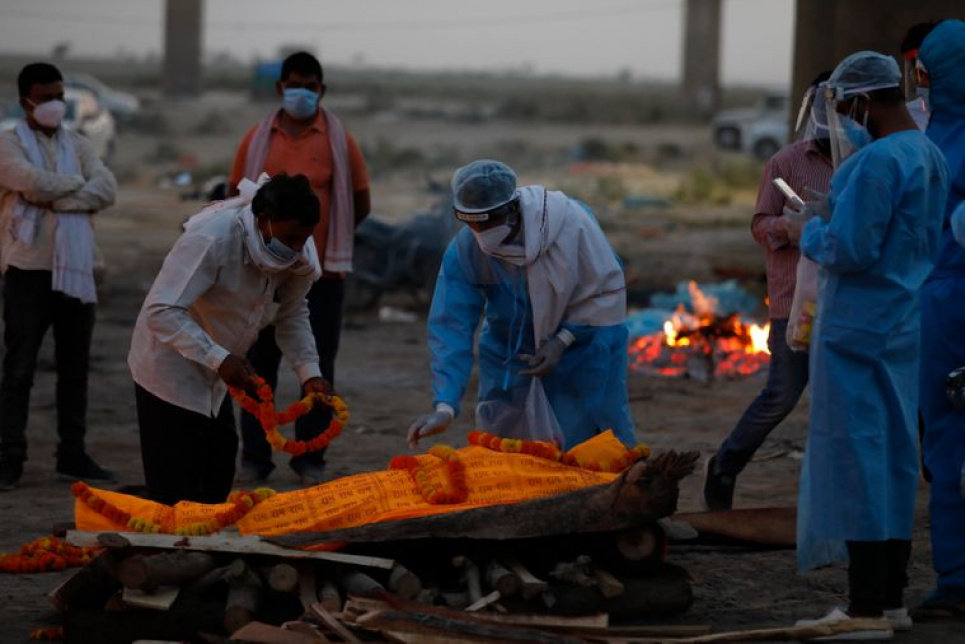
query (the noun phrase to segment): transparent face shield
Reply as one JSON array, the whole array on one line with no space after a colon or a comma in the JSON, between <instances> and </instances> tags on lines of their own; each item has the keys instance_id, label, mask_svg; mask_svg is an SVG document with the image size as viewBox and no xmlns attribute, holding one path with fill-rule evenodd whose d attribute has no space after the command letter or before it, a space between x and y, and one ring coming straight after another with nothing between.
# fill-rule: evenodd
<instances>
[{"instance_id":1,"label":"transparent face shield","mask_svg":"<svg viewBox=\"0 0 965 644\"><path fill-rule=\"evenodd\" d=\"M913 99L916 95L916 91L918 87L918 76L916 64L917 58L917 49L906 53L902 62L903 91L907 100Z\"/></svg>"},{"instance_id":2,"label":"transparent face shield","mask_svg":"<svg viewBox=\"0 0 965 644\"><path fill-rule=\"evenodd\" d=\"M827 146L829 135L827 112L827 105L824 93L827 83L822 83L808 90L809 98L806 114L799 114L799 121L805 120L802 132L800 122L798 128L802 140L813 141L817 143L824 153L828 153Z\"/></svg>"},{"instance_id":3,"label":"transparent face shield","mask_svg":"<svg viewBox=\"0 0 965 644\"><path fill-rule=\"evenodd\" d=\"M825 91L825 105L830 149L834 168L839 167L848 158L861 148L871 142L871 137L867 127L868 113L866 109L864 113L858 120L857 110L860 98L868 99L865 93L857 93L845 99L842 90L828 87ZM850 106L844 114L838 112L838 105L843 103Z\"/></svg>"}]
</instances>

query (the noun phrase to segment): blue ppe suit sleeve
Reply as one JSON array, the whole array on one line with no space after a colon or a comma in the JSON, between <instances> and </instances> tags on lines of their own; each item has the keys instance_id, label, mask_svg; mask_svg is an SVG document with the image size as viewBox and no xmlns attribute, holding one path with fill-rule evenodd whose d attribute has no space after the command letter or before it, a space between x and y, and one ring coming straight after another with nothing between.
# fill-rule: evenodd
<instances>
[{"instance_id":1,"label":"blue ppe suit sleeve","mask_svg":"<svg viewBox=\"0 0 965 644\"><path fill-rule=\"evenodd\" d=\"M853 179L840 187L832 180L831 207L832 219L826 222L816 217L809 221L804 228L799 246L805 255L826 269L836 273L847 273L865 270L879 259L892 215L892 191L887 181L887 172L883 173L884 177L876 175L875 155L869 155L859 161L868 166L863 169L857 169L849 175Z\"/></svg>"},{"instance_id":2,"label":"blue ppe suit sleeve","mask_svg":"<svg viewBox=\"0 0 965 644\"><path fill-rule=\"evenodd\" d=\"M437 281L428 320L428 344L431 355L430 365L435 404L443 402L451 406L458 416L462 397L468 384L473 364L473 349L474 335L484 309L485 299L482 289L472 283L466 264L460 256L459 237L456 237L446 251Z\"/></svg>"}]
</instances>

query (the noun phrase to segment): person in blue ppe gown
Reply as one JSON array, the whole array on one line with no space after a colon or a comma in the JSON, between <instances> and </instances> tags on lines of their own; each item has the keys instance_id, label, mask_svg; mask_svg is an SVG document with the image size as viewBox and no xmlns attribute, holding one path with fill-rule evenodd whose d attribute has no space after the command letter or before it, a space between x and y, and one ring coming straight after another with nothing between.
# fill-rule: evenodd
<instances>
[{"instance_id":1,"label":"person in blue ppe gown","mask_svg":"<svg viewBox=\"0 0 965 644\"><path fill-rule=\"evenodd\" d=\"M820 620L805 620L802 624L837 621L854 616L890 618L897 628L911 627L903 602L919 475L917 426L921 288L937 259L949 174L941 151L920 132L904 104L899 67L893 58L873 52L857 52L841 62L830 78L826 92L832 153L836 166L826 203L803 227L800 250L819 265L819 293L810 360L812 394L807 445L799 492L798 523L798 553L801 570L838 560L849 560L849 605L847 610L836 609Z\"/></svg>"},{"instance_id":2,"label":"person in blue ppe gown","mask_svg":"<svg viewBox=\"0 0 965 644\"><path fill-rule=\"evenodd\" d=\"M476 428L505 437L553 441L566 449L609 429L628 447L636 444L627 395L628 333L623 323L626 315L626 283L622 267L590 210L561 192L534 185L518 188L515 172L502 162L482 159L455 171L452 181L455 216L467 224L450 243L443 260L427 321L435 411L419 417L408 430L409 446L415 448L421 438L444 432L456 417L473 368L474 333L483 321L478 337L479 386L475 420Z\"/></svg>"},{"instance_id":3,"label":"person in blue ppe gown","mask_svg":"<svg viewBox=\"0 0 965 644\"><path fill-rule=\"evenodd\" d=\"M937 577L936 589L914 613L921 619L948 617L965 620L965 500L962 488L962 475L965 464L965 414L952 406L945 393L945 380L949 372L965 365L965 251L955 240L951 214L965 202L965 21L947 20L937 25L925 39L919 51L919 60L930 80L931 117L926 134L944 153L950 169L950 191L937 265L924 286L922 305L921 404L925 430L923 449L925 464L932 477L930 488L930 512L933 561Z\"/></svg>"}]
</instances>

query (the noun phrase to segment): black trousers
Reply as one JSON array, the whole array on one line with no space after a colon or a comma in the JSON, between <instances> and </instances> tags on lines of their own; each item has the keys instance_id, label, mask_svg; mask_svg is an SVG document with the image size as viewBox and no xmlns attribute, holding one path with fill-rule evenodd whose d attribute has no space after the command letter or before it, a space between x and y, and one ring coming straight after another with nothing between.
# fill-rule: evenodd
<instances>
[{"instance_id":1,"label":"black trousers","mask_svg":"<svg viewBox=\"0 0 965 644\"><path fill-rule=\"evenodd\" d=\"M887 541L847 541L850 562L848 574L850 599L849 614L853 616L880 616L883 610L897 609L903 607L903 591L908 584L907 567L911 552L911 540L891 540Z\"/></svg>"},{"instance_id":2,"label":"black trousers","mask_svg":"<svg viewBox=\"0 0 965 644\"><path fill-rule=\"evenodd\" d=\"M335 364L340 338L345 287L345 280L319 279L312 287L307 296L311 326L320 360L320 368L323 375L330 384L335 385ZM242 412L241 429L243 443L242 461L266 474L273 469L271 448L257 419L246 412ZM262 331L247 356L258 374L264 378L274 391L277 385L278 371L282 356L275 341L274 326L269 326ZM331 409L319 405L295 423L295 437L299 440L311 440L327 428L332 418ZM299 465L323 465L325 449L292 458L292 465L297 469Z\"/></svg>"},{"instance_id":3,"label":"black trousers","mask_svg":"<svg viewBox=\"0 0 965 644\"><path fill-rule=\"evenodd\" d=\"M50 271L30 271L9 267L4 276L4 341L6 352L3 362L3 375L0 384L0 459L22 461L27 459L26 431L30 398L40 348L47 330L52 328L55 345L57 430L59 438L57 460L68 460L83 453L85 445L90 350L96 310L94 305L52 290Z\"/></svg>"},{"instance_id":4,"label":"black trousers","mask_svg":"<svg viewBox=\"0 0 965 644\"><path fill-rule=\"evenodd\" d=\"M216 417L200 414L169 403L155 396L138 385L134 385L143 465L148 493L152 500L169 505L185 500L203 503L220 503L225 501L231 490L234 475L238 440L230 396L226 397Z\"/></svg>"}]
</instances>

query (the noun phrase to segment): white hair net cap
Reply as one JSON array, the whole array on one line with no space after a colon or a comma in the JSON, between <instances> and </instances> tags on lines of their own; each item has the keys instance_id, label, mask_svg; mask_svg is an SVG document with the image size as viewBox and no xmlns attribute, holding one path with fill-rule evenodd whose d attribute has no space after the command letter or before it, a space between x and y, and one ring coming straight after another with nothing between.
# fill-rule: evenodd
<instances>
[{"instance_id":1,"label":"white hair net cap","mask_svg":"<svg viewBox=\"0 0 965 644\"><path fill-rule=\"evenodd\" d=\"M516 196L517 176L510 167L501 162L482 158L456 170L451 181L451 187L454 200L454 206L457 211L465 213L480 213L492 210L513 200Z\"/></svg>"},{"instance_id":2,"label":"white hair net cap","mask_svg":"<svg viewBox=\"0 0 965 644\"><path fill-rule=\"evenodd\" d=\"M901 82L901 70L893 57L872 51L862 51L850 55L841 62L834 70L828 82L828 86L834 91L837 99L841 100L860 93L893 87L899 87Z\"/></svg>"}]
</instances>

